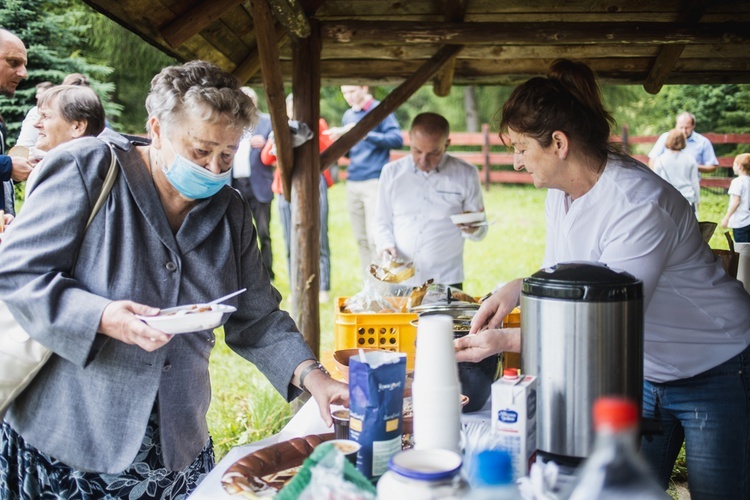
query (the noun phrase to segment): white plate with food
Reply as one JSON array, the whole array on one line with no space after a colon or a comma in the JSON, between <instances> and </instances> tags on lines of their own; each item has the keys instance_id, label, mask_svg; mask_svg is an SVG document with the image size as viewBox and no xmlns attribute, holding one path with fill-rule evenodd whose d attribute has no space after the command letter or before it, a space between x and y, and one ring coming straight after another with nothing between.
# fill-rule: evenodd
<instances>
[{"instance_id":1,"label":"white plate with food","mask_svg":"<svg viewBox=\"0 0 750 500\"><path fill-rule=\"evenodd\" d=\"M453 224L459 225L460 224L474 224L479 223L485 221L485 212L466 212L464 213L451 215L450 218Z\"/></svg>"},{"instance_id":2,"label":"white plate with food","mask_svg":"<svg viewBox=\"0 0 750 500\"><path fill-rule=\"evenodd\" d=\"M193 305L180 306L161 310L160 315L152 316L135 315L153 328L168 334L178 334L195 332L213 329L224 324L232 313L236 311L235 307L222 304L191 304Z\"/></svg>"}]
</instances>

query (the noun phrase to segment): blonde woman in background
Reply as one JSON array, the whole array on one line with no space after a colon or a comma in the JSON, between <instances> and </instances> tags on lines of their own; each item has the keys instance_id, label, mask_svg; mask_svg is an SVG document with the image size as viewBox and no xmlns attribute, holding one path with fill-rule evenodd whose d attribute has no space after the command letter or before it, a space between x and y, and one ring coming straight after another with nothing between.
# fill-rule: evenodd
<instances>
[{"instance_id":1,"label":"blonde woman in background","mask_svg":"<svg viewBox=\"0 0 750 500\"><path fill-rule=\"evenodd\" d=\"M672 185L686 198L697 215L700 193L700 177L697 163L693 156L685 150L686 146L686 137L680 129L673 129L668 133L665 144L665 151L653 161L653 168L656 173Z\"/></svg>"}]
</instances>

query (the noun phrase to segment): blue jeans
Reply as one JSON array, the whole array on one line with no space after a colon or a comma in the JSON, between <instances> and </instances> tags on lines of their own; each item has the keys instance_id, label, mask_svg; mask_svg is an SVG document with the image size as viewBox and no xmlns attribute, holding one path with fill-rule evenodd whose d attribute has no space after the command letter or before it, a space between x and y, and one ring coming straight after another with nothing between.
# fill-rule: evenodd
<instances>
[{"instance_id":1,"label":"blue jeans","mask_svg":"<svg viewBox=\"0 0 750 500\"><path fill-rule=\"evenodd\" d=\"M737 356L703 373L690 378L666 383L644 382L643 403L643 417L656 419L662 424L663 434L642 438L641 452L654 471L660 484L666 489L668 485L675 460L684 440L689 489L693 500L713 498L722 499L750 499L750 347Z\"/></svg>"},{"instance_id":2,"label":"blue jeans","mask_svg":"<svg viewBox=\"0 0 750 500\"><path fill-rule=\"evenodd\" d=\"M735 242L740 242L744 243L746 242L750 242L750 225L740 228L733 228L733 238Z\"/></svg>"}]
</instances>

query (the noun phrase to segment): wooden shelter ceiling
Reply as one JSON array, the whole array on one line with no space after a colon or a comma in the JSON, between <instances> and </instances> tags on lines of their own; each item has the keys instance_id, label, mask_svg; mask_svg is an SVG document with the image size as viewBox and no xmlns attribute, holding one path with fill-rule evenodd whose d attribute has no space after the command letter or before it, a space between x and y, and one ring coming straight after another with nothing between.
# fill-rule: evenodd
<instances>
[{"instance_id":1,"label":"wooden shelter ceiling","mask_svg":"<svg viewBox=\"0 0 750 500\"><path fill-rule=\"evenodd\" d=\"M554 58L565 57L584 61L592 67L604 83L639 84L654 94L665 84L750 83L750 1L660 0L91 0L85 2L179 60L205 59L212 62L252 85L262 82L252 2L267 2L273 14L282 78L286 83L292 80L290 37L307 38L312 26L319 28L322 48L320 67L322 85L362 84L399 85L448 44L457 48L457 54L435 78L435 92L443 96L452 85L481 84L515 85L532 76L544 74Z\"/></svg>"}]
</instances>

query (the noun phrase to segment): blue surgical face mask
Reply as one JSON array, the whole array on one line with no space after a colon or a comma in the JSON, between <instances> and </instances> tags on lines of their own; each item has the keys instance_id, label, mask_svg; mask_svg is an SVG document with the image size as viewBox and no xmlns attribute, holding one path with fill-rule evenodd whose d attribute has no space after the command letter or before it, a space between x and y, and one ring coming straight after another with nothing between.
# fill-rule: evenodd
<instances>
[{"instance_id":1,"label":"blue surgical face mask","mask_svg":"<svg viewBox=\"0 0 750 500\"><path fill-rule=\"evenodd\" d=\"M180 194L189 199L202 199L210 197L217 193L224 185L228 184L231 179L231 169L219 174L216 174L203 167L176 153L170 141L168 141L175 157L170 167L168 169L165 164L162 168L168 180L172 185Z\"/></svg>"}]
</instances>

